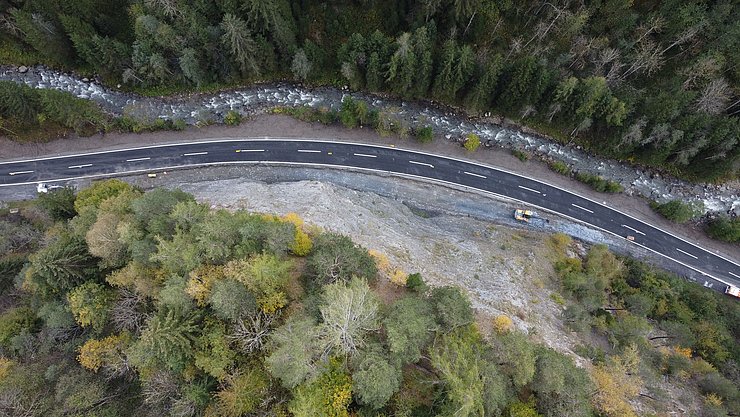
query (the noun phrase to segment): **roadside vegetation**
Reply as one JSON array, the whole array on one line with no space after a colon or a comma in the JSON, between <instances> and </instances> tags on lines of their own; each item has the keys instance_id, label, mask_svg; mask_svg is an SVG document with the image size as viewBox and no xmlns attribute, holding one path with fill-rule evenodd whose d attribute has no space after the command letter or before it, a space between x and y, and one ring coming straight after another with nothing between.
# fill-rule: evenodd
<instances>
[{"instance_id":1,"label":"roadside vegetation","mask_svg":"<svg viewBox=\"0 0 740 417\"><path fill-rule=\"evenodd\" d=\"M602 404L605 416L638 416L626 400L640 396L659 402L666 400L658 385L662 380L688 387L702 397L704 411L701 416L727 416L740 407L739 381L740 345L740 304L734 299L703 288L684 279L632 259L616 257L603 246L592 246L584 256L574 256L575 247L568 236L556 234L551 239L554 267L560 282L561 291L567 298L563 315L565 324L587 341L576 352L591 359L594 365L595 404Z\"/></svg>"},{"instance_id":2,"label":"roadside vegetation","mask_svg":"<svg viewBox=\"0 0 740 417\"><path fill-rule=\"evenodd\" d=\"M348 85L353 89L392 94L405 99L429 99L463 108L474 114L494 112L539 129L565 143L579 144L594 153L655 167L694 180L720 180L737 176L740 131L738 91L740 51L736 29L737 4L727 0L704 2L668 0L653 2L501 2L452 0L404 2L381 0L369 2L343 1L295 1L187 2L176 0L147 0L67 2L25 0L4 3L0 8L0 62L44 65L96 75L142 93L158 95L180 91L206 91L257 81L292 79L313 84Z\"/></svg>"},{"instance_id":3,"label":"roadside vegetation","mask_svg":"<svg viewBox=\"0 0 740 417\"><path fill-rule=\"evenodd\" d=\"M699 287L638 263L617 259L602 247L593 247L584 260L569 257L573 243L560 234L552 237L553 257L567 299L566 320L586 338L606 338L610 345L585 343L580 354L592 360L592 366L578 367L570 357L533 342L504 315L493 318L491 335L481 334L467 296L457 287L428 287L420 274L408 274L391 266L384 255L359 247L348 238L309 226L293 213L281 218L265 214L212 210L179 190L156 189L145 193L121 181L107 179L77 193L64 188L20 205L18 213L0 212L2 255L0 259L0 407L12 415L39 416L216 416L268 415L321 416L608 416L635 416L628 401L640 394L658 395L649 390L650 377L662 376L698 385L713 416L737 407L738 306Z\"/></svg>"},{"instance_id":4,"label":"roadside vegetation","mask_svg":"<svg viewBox=\"0 0 740 417\"><path fill-rule=\"evenodd\" d=\"M50 89L38 89L8 81L0 81L0 135L10 138L19 142L44 142L74 134L84 137L105 132L118 131L140 133L162 130L183 130L186 126L184 121L164 119L147 120L128 116L114 117L106 113L94 102L76 97L69 93Z\"/></svg>"},{"instance_id":5,"label":"roadside vegetation","mask_svg":"<svg viewBox=\"0 0 740 417\"><path fill-rule=\"evenodd\" d=\"M650 202L650 205L654 210L670 221L677 223L685 223L702 215L704 211L703 204L695 204L685 203L679 200L672 200L665 203Z\"/></svg>"}]
</instances>

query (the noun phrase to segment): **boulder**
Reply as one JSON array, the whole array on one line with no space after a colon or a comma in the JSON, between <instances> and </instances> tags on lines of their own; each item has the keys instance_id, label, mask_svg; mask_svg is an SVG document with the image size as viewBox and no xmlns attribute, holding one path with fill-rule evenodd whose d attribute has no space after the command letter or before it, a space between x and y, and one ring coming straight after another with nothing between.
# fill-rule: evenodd
<instances>
[{"instance_id":1,"label":"boulder","mask_svg":"<svg viewBox=\"0 0 740 417\"><path fill-rule=\"evenodd\" d=\"M28 67L26 66L22 66L18 67L18 72L21 73L26 73L28 71Z\"/></svg>"}]
</instances>

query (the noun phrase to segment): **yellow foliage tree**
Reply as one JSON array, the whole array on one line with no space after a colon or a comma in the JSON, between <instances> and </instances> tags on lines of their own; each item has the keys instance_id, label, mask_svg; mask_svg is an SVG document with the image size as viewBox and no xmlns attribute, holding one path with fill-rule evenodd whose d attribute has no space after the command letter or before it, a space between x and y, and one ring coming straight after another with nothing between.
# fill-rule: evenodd
<instances>
[{"instance_id":1,"label":"yellow foliage tree","mask_svg":"<svg viewBox=\"0 0 740 417\"><path fill-rule=\"evenodd\" d=\"M309 254L313 246L313 243L310 237L304 231L299 228L296 228L295 240L294 241L290 248L293 253L298 256L305 256Z\"/></svg>"},{"instance_id":2,"label":"yellow foliage tree","mask_svg":"<svg viewBox=\"0 0 740 417\"><path fill-rule=\"evenodd\" d=\"M86 369L96 372L102 367L106 366L115 369L119 368L123 363L124 359L124 351L131 342L131 335L125 332L118 335L113 335L100 340L94 339L90 339L79 349L79 353L77 357L78 362Z\"/></svg>"},{"instance_id":3,"label":"yellow foliage tree","mask_svg":"<svg viewBox=\"0 0 740 417\"><path fill-rule=\"evenodd\" d=\"M187 284L186 291L196 302L199 307L206 307L212 289L215 281L225 278L223 266L204 265L191 272L188 283Z\"/></svg>"},{"instance_id":4,"label":"yellow foliage tree","mask_svg":"<svg viewBox=\"0 0 740 417\"><path fill-rule=\"evenodd\" d=\"M636 417L636 413L628 401L639 394L643 382L637 375L637 368L639 364L639 358L636 346L630 345L622 355L609 358L606 364L599 365L594 368L592 374L597 390L592 399L594 405L605 417Z\"/></svg>"},{"instance_id":5,"label":"yellow foliage tree","mask_svg":"<svg viewBox=\"0 0 740 417\"><path fill-rule=\"evenodd\" d=\"M404 271L398 268L394 269L389 278L391 282L399 286L405 286L408 278L408 274Z\"/></svg>"},{"instance_id":6,"label":"yellow foliage tree","mask_svg":"<svg viewBox=\"0 0 740 417\"><path fill-rule=\"evenodd\" d=\"M399 268L394 268L386 255L376 250L369 250L368 252L374 260L377 268L379 272L387 277L393 283L399 286L405 286L408 276L406 272Z\"/></svg>"},{"instance_id":7,"label":"yellow foliage tree","mask_svg":"<svg viewBox=\"0 0 740 417\"><path fill-rule=\"evenodd\" d=\"M163 271L153 268L147 267L137 262L131 262L124 267L113 272L106 277L106 282L112 286L132 289L139 294L149 297L155 297L161 284L166 280Z\"/></svg>"},{"instance_id":8,"label":"yellow foliage tree","mask_svg":"<svg viewBox=\"0 0 740 417\"><path fill-rule=\"evenodd\" d=\"M716 407L718 407L722 406L723 402L721 397L714 393L708 393L703 397L706 404Z\"/></svg>"},{"instance_id":9,"label":"yellow foliage tree","mask_svg":"<svg viewBox=\"0 0 740 417\"><path fill-rule=\"evenodd\" d=\"M370 249L372 250L368 250L369 255L372 256L375 261L377 269L382 272L385 273L390 270L390 263L386 255L376 250Z\"/></svg>"},{"instance_id":10,"label":"yellow foliage tree","mask_svg":"<svg viewBox=\"0 0 740 417\"><path fill-rule=\"evenodd\" d=\"M283 216L283 220L293 224L297 227L295 228L301 228L304 223L303 219L296 213L292 212Z\"/></svg>"},{"instance_id":11,"label":"yellow foliage tree","mask_svg":"<svg viewBox=\"0 0 740 417\"><path fill-rule=\"evenodd\" d=\"M5 380L5 379L12 371L13 365L14 367L14 363L13 361L9 359L4 357L0 357L0 383Z\"/></svg>"},{"instance_id":12,"label":"yellow foliage tree","mask_svg":"<svg viewBox=\"0 0 740 417\"><path fill-rule=\"evenodd\" d=\"M505 315L497 315L493 320L493 327L495 332L499 334L504 334L510 332L513 326L513 322L512 319Z\"/></svg>"}]
</instances>

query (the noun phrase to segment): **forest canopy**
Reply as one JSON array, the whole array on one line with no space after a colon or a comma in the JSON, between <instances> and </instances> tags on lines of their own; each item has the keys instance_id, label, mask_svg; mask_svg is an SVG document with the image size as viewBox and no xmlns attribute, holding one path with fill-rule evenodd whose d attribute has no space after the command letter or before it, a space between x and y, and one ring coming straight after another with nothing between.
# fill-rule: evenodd
<instances>
[{"instance_id":1,"label":"forest canopy","mask_svg":"<svg viewBox=\"0 0 740 417\"><path fill-rule=\"evenodd\" d=\"M520 121L564 141L576 142L599 154L665 169L692 179L711 180L736 176L740 154L740 95L740 27L737 23L738 4L731 0L604 1L416 0L344 0L340 1L242 0L209 1L153 0L112 1L7 0L0 2L0 61L20 63L42 63L60 68L99 74L110 81L149 93L225 86L255 81L291 79L318 84L348 85L355 89L390 93L405 98L423 98L463 107L473 115L493 111ZM23 110L14 108L0 110L3 118Z\"/></svg>"},{"instance_id":2,"label":"forest canopy","mask_svg":"<svg viewBox=\"0 0 740 417\"><path fill-rule=\"evenodd\" d=\"M635 415L629 403L650 380L663 377L696 383L717 417L740 403L734 382L738 377L738 303L643 265L620 260L602 246L593 246L584 259L567 257L569 238L557 235L552 238L558 284L568 300L563 320L575 331L601 336L610 346L609 350L585 344L578 353L592 361L591 367L576 366L572 358L536 342L515 327L508 316L496 316L489 331L484 331L461 287L428 287L419 274L390 278L387 257L357 245L350 238L306 225L295 213L283 216L211 209L180 190L156 189L146 192L119 180L105 180L75 193L69 189L56 190L24 205L18 213L0 212L0 289L0 410L14 416L239 416L246 415L345 416L628 416ZM656 347L652 331L665 332L664 343ZM606 305L618 306L611 315Z\"/></svg>"}]
</instances>

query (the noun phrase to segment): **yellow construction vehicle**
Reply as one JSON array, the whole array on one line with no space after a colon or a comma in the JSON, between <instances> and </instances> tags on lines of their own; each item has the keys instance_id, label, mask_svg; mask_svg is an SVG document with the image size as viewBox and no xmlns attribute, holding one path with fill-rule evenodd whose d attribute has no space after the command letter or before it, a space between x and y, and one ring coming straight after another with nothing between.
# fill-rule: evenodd
<instances>
[{"instance_id":1,"label":"yellow construction vehicle","mask_svg":"<svg viewBox=\"0 0 740 417\"><path fill-rule=\"evenodd\" d=\"M529 223L531 218L535 217L535 215L532 211L528 210L527 210L518 209L514 211L514 217L516 220L525 222Z\"/></svg>"}]
</instances>

